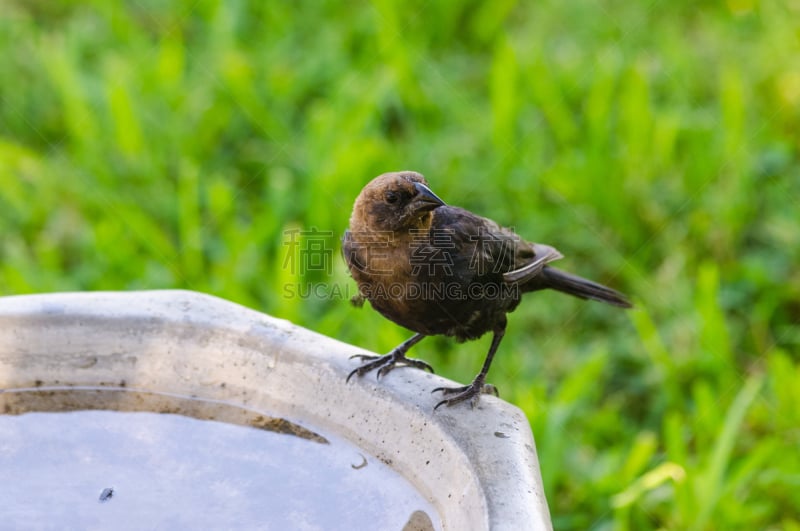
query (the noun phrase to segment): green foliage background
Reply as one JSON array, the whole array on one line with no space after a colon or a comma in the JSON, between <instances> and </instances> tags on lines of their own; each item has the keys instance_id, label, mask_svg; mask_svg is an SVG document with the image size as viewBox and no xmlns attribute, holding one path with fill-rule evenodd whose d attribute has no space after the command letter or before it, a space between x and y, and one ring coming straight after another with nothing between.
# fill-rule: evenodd
<instances>
[{"instance_id":1,"label":"green foliage background","mask_svg":"<svg viewBox=\"0 0 800 531\"><path fill-rule=\"evenodd\" d=\"M559 266L632 293L638 308L628 313L550 293L532 295L515 313L489 379L529 416L536 438L551 512L556 529L800 529L800 142L800 5L796 0L704 2L473 1L273 2L230 0L93 2L4 0L0 12L0 293L11 294L57 291L185 288L212 293L382 353L409 335L373 311L354 308L339 297L289 297L284 286L314 282L354 289L336 250L332 278L286 266L286 230L345 230L353 200L364 183L384 170L419 169L444 200L494 218L533 240L556 245L566 256ZM448 377L467 382L479 368L490 339L464 344L430 338L414 350Z\"/></svg>"}]
</instances>

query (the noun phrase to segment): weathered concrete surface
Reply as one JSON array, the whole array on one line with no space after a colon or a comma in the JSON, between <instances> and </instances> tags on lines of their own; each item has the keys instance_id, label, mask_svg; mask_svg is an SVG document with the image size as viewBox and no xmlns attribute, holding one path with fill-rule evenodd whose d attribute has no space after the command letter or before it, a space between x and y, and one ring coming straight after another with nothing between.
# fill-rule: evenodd
<instances>
[{"instance_id":1,"label":"weathered concrete surface","mask_svg":"<svg viewBox=\"0 0 800 531\"><path fill-rule=\"evenodd\" d=\"M344 383L347 375L358 363L348 357L363 350L212 296L186 291L65 293L0 298L0 389L52 386L97 386L122 387L220 400L271 413L316 430L330 430L342 435L405 476L439 510L445 529L551 529L533 438L525 416L515 406L486 395L475 409L460 406L432 411L437 399L429 390L454 383L418 370L396 369L378 384L373 374Z\"/></svg>"}]
</instances>

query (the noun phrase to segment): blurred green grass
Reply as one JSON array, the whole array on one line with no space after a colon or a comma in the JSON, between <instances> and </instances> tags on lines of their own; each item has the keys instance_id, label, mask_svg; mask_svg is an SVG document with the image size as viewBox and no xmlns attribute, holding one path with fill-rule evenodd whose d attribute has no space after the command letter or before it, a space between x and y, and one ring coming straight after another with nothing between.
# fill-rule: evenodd
<instances>
[{"instance_id":1,"label":"blurred green grass","mask_svg":"<svg viewBox=\"0 0 800 531\"><path fill-rule=\"evenodd\" d=\"M354 309L342 297L288 296L285 286L312 282L354 290L336 248L332 276L287 267L287 231L317 229L341 235L354 198L367 179L388 170L420 170L443 199L494 218L533 240L554 244L567 256L560 266L632 293L638 308L627 313L545 292L529 298L515 313L489 379L527 413L536 436L551 511L556 529L800 529L800 230L800 7L793 1L662 2L498 1L315 3L212 1L61 2L5 1L0 23L0 294L77 290L184 288L213 293L381 353L409 335L369 309ZM446 376L466 382L479 368L489 339L460 345L437 337L415 350Z\"/></svg>"}]
</instances>

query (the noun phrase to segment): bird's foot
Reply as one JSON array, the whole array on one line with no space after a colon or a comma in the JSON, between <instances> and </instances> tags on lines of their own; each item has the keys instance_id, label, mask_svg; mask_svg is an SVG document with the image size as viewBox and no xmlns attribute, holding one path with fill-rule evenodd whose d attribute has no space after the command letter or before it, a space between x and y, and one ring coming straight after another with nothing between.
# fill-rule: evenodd
<instances>
[{"instance_id":1,"label":"bird's foot","mask_svg":"<svg viewBox=\"0 0 800 531\"><path fill-rule=\"evenodd\" d=\"M481 380L477 379L467 386L453 387L438 387L431 392L441 391L444 396L449 396L435 405L434 411L443 405L451 406L466 401L470 402L471 408L477 404L481 394L492 394L499 397L499 393L496 387L491 384L486 384Z\"/></svg>"},{"instance_id":2,"label":"bird's foot","mask_svg":"<svg viewBox=\"0 0 800 531\"><path fill-rule=\"evenodd\" d=\"M380 379L398 366L408 366L430 371L434 373L432 366L425 361L406 357L402 351L395 349L388 354L381 356L377 356L362 354L353 355L350 359L357 358L367 362L350 372L346 380L348 382L355 375L361 376L373 370L377 369L377 378Z\"/></svg>"}]
</instances>

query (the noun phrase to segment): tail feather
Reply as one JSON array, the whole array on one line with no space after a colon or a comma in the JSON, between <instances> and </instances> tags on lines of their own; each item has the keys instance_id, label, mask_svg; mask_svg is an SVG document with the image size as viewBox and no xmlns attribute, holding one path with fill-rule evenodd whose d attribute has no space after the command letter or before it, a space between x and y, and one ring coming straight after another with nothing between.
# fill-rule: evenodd
<instances>
[{"instance_id":1,"label":"tail feather","mask_svg":"<svg viewBox=\"0 0 800 531\"><path fill-rule=\"evenodd\" d=\"M622 308L629 308L633 306L624 295L610 288L589 280L548 266L544 268L538 278L535 289L553 289L576 297L604 302Z\"/></svg>"}]
</instances>

